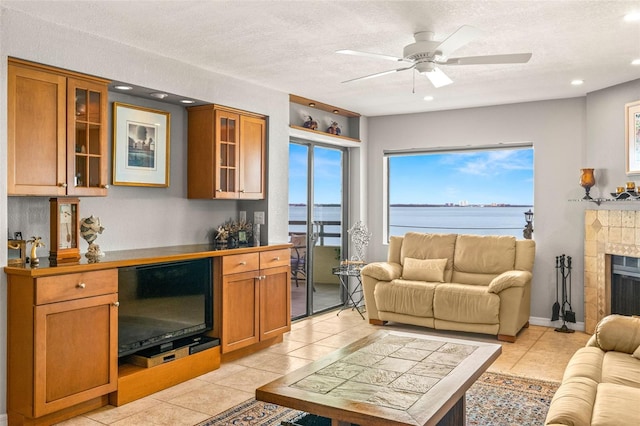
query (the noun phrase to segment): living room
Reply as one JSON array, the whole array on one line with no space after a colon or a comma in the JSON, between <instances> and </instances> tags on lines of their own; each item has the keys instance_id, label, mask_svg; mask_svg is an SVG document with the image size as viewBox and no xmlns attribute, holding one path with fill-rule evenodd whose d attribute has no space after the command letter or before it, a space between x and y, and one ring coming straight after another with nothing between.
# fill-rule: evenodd
<instances>
[{"instance_id":1,"label":"living room","mask_svg":"<svg viewBox=\"0 0 640 426\"><path fill-rule=\"evenodd\" d=\"M612 82L582 95L547 100L399 115L365 117L361 119L362 148L352 149L349 196L350 221L364 220L371 230L383 230L383 152L392 143L395 150L432 146L453 147L469 144L480 146L531 141L535 150L535 224L536 258L532 286L531 324L550 326L551 307L556 299L554 257L566 253L574 258L574 305L579 328L584 329L584 210L589 209L636 210L635 203L624 203L622 207L569 201L583 197L583 191L578 184L580 168L595 167L597 183L591 192L595 196L605 196L626 181L624 143L625 134L624 105L640 99L640 78ZM99 215L106 229L99 241L104 251L207 242L208 231L241 211L265 211L264 242L282 243L288 240L287 207L287 166L289 131L289 93L217 73L136 47L120 43L47 21L5 5L0 10L0 76L6 82L8 57L13 57L174 93L262 114L269 117L267 199L259 202L186 200L186 115L183 108L162 104L172 115L171 185L167 188L111 187L108 197L82 197L81 213ZM25 237L49 234L48 197L7 197L5 174L1 175L0 194L4 207L0 213L0 228L23 232ZM381 231L375 231L369 248L367 259L380 260L386 258L387 246ZM7 163L7 138L0 138L0 164ZM0 89L0 110L7 111L7 87L4 83ZM4 388L0 393L0 412L6 412L6 396ZM0 358L2 366L0 377L6 377L4 347ZM0 134L7 135L6 115L0 121ZM0 265L6 265L7 252L1 251ZM2 293L2 312L6 312L6 296ZM6 277L2 273L0 285L6 287ZM6 329L3 325L0 335L5 339ZM634 2L626 2L627 6L639 6Z\"/></svg>"}]
</instances>

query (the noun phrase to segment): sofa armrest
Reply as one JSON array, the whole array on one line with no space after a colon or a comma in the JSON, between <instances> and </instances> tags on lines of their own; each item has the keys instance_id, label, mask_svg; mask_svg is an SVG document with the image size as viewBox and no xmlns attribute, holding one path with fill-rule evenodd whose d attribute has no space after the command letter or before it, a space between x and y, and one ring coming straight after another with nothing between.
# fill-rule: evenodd
<instances>
[{"instance_id":1,"label":"sofa armrest","mask_svg":"<svg viewBox=\"0 0 640 426\"><path fill-rule=\"evenodd\" d=\"M368 276L380 281L391 281L398 278L402 277L402 265L392 262L374 262L364 266L361 271L361 275Z\"/></svg>"},{"instance_id":2,"label":"sofa armrest","mask_svg":"<svg viewBox=\"0 0 640 426\"><path fill-rule=\"evenodd\" d=\"M640 318L613 314L604 318L597 324L595 332L595 339L590 339L588 343L594 344L604 351L614 351L632 354L640 345Z\"/></svg>"},{"instance_id":3,"label":"sofa armrest","mask_svg":"<svg viewBox=\"0 0 640 426\"><path fill-rule=\"evenodd\" d=\"M514 270L512 271L507 271L497 276L489 283L488 292L497 294L506 289L512 287L523 287L531 281L532 275L529 271L518 271Z\"/></svg>"}]
</instances>

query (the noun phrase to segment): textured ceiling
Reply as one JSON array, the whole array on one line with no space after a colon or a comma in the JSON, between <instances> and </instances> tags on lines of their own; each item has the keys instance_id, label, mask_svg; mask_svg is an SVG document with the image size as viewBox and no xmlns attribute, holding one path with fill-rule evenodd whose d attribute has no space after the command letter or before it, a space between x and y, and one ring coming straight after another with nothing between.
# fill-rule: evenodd
<instances>
[{"instance_id":1,"label":"textured ceiling","mask_svg":"<svg viewBox=\"0 0 640 426\"><path fill-rule=\"evenodd\" d=\"M2 7L19 10L30 15L223 74L232 76L287 93L292 93L371 116L438 110L581 96L587 93L640 77L640 66L629 65L632 60L640 57L640 22L623 22L623 15L634 10L640 11L640 1L602 1L598 0L530 1L288 1L270 0L254 1L232 0L186 1L1 1ZM413 32L431 30L438 41L444 39L462 25L471 25L483 31L484 35L456 51L455 56L532 52L533 56L528 64L459 66L442 68L455 83L438 89L433 88L424 76L408 71L346 84L340 81L395 68L396 63L377 59L335 54L339 48L402 56L402 48L413 41ZM570 86L570 81L577 78L586 80L583 86ZM425 95L435 96L432 102L423 101Z\"/></svg>"}]
</instances>

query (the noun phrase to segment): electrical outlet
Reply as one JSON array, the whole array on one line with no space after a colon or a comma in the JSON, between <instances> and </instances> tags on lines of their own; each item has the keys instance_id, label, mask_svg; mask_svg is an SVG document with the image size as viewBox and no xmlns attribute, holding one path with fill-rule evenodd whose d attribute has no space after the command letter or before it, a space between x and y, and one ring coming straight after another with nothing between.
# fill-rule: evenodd
<instances>
[{"instance_id":1,"label":"electrical outlet","mask_svg":"<svg viewBox=\"0 0 640 426\"><path fill-rule=\"evenodd\" d=\"M255 212L254 213L254 224L261 225L262 225L265 223L265 219L264 212L262 211L257 211Z\"/></svg>"}]
</instances>

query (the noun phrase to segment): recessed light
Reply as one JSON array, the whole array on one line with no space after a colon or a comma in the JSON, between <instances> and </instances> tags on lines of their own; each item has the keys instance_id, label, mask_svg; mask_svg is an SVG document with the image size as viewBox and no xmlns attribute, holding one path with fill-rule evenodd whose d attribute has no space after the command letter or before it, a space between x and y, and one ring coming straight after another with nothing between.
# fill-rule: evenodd
<instances>
[{"instance_id":1,"label":"recessed light","mask_svg":"<svg viewBox=\"0 0 640 426\"><path fill-rule=\"evenodd\" d=\"M633 65L640 65L640 58L639 59L635 59L630 63Z\"/></svg>"},{"instance_id":2,"label":"recessed light","mask_svg":"<svg viewBox=\"0 0 640 426\"><path fill-rule=\"evenodd\" d=\"M132 88L131 86L123 85L117 85L113 87L115 88L115 89L127 91L128 90L132 90Z\"/></svg>"},{"instance_id":3,"label":"recessed light","mask_svg":"<svg viewBox=\"0 0 640 426\"><path fill-rule=\"evenodd\" d=\"M571 85L578 86L583 84L584 82L584 81L580 79L576 79L571 81Z\"/></svg>"},{"instance_id":4,"label":"recessed light","mask_svg":"<svg viewBox=\"0 0 640 426\"><path fill-rule=\"evenodd\" d=\"M333 111L334 114L338 114L339 112L339 110L335 109Z\"/></svg>"},{"instance_id":5,"label":"recessed light","mask_svg":"<svg viewBox=\"0 0 640 426\"><path fill-rule=\"evenodd\" d=\"M311 102L308 104L310 107L314 107L317 105L315 103Z\"/></svg>"},{"instance_id":6,"label":"recessed light","mask_svg":"<svg viewBox=\"0 0 640 426\"><path fill-rule=\"evenodd\" d=\"M154 93L150 93L149 96L159 99L164 99L168 97L169 96L167 93L157 92L152 92Z\"/></svg>"},{"instance_id":7,"label":"recessed light","mask_svg":"<svg viewBox=\"0 0 640 426\"><path fill-rule=\"evenodd\" d=\"M634 11L635 12L630 12L624 15L624 21L629 22L631 22L640 21L640 12Z\"/></svg>"},{"instance_id":8,"label":"recessed light","mask_svg":"<svg viewBox=\"0 0 640 426\"><path fill-rule=\"evenodd\" d=\"M192 104L196 102L193 100L187 99L183 99L179 101L184 104Z\"/></svg>"},{"instance_id":9,"label":"recessed light","mask_svg":"<svg viewBox=\"0 0 640 426\"><path fill-rule=\"evenodd\" d=\"M434 96L428 95L424 97L423 100L428 101L433 101L435 99Z\"/></svg>"}]
</instances>

